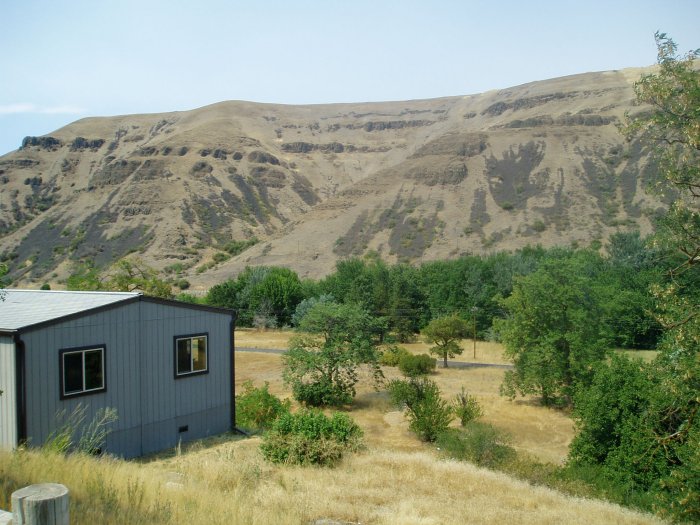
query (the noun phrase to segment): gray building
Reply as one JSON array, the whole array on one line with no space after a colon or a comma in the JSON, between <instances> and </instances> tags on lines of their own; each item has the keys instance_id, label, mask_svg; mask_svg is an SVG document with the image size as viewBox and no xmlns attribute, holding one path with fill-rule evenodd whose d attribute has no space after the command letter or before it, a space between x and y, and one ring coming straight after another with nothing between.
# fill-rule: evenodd
<instances>
[{"instance_id":1,"label":"gray building","mask_svg":"<svg viewBox=\"0 0 700 525\"><path fill-rule=\"evenodd\" d=\"M57 427L59 412L71 413L80 403L86 410L86 421L90 421L100 408L116 408L118 418L107 441L106 452L125 457L135 457L172 447L179 443L231 430L234 425L234 311L148 297L138 293L7 290L4 300L0 303L0 448L13 448L22 443L40 446Z\"/></svg>"}]
</instances>

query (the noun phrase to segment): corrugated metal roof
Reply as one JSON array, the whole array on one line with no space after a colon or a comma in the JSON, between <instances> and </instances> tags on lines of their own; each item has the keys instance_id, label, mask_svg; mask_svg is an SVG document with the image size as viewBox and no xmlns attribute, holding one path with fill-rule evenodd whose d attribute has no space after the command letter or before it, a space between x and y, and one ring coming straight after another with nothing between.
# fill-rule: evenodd
<instances>
[{"instance_id":1,"label":"corrugated metal roof","mask_svg":"<svg viewBox=\"0 0 700 525\"><path fill-rule=\"evenodd\" d=\"M44 322L79 313L85 311L131 299L142 294L133 292L96 292L62 291L24 290L6 289L4 301L0 299L0 331L13 331Z\"/></svg>"}]
</instances>

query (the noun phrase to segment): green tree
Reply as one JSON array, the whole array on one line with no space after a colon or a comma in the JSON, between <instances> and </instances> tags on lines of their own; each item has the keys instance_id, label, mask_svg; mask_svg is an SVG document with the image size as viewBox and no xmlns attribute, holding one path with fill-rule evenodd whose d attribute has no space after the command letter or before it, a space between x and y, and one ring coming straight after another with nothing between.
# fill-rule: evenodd
<instances>
[{"instance_id":1,"label":"green tree","mask_svg":"<svg viewBox=\"0 0 700 525\"><path fill-rule=\"evenodd\" d=\"M305 316L316 304L323 303L335 303L335 300L332 295L326 294L320 294L322 295L307 298L301 301L296 307L291 319L293 326L298 327Z\"/></svg>"},{"instance_id":2,"label":"green tree","mask_svg":"<svg viewBox=\"0 0 700 525\"><path fill-rule=\"evenodd\" d=\"M271 267L250 293L250 308L257 312L268 307L274 317L278 326L285 326L291 324L291 319L297 305L303 298L303 293L301 283L297 274L288 268L276 267Z\"/></svg>"},{"instance_id":3,"label":"green tree","mask_svg":"<svg viewBox=\"0 0 700 525\"><path fill-rule=\"evenodd\" d=\"M452 409L448 402L441 398L441 394L438 385L433 381L425 377L417 377L406 380L393 380L389 383L388 388L392 402L398 407L406 410L406 414L409 420L409 428L423 440L430 442L435 441L439 434L445 431L454 417Z\"/></svg>"},{"instance_id":4,"label":"green tree","mask_svg":"<svg viewBox=\"0 0 700 525\"><path fill-rule=\"evenodd\" d=\"M501 389L502 393L509 396L535 394L540 396L544 405L556 403L570 405L575 389L590 382L593 366L605 359L607 352L607 339L602 310L590 280L585 277L578 260L567 258L547 260L536 272L516 281L512 295L502 302L509 316L497 322L496 326L505 348L505 355L513 361L514 369L506 372Z\"/></svg>"},{"instance_id":5,"label":"green tree","mask_svg":"<svg viewBox=\"0 0 700 525\"><path fill-rule=\"evenodd\" d=\"M258 266L256 267L246 267L244 271L239 274L235 280L230 279L211 288L207 295L207 304L236 309L239 315L239 324L243 326L263 325L268 326L273 325L282 326L289 325L298 303L304 299L304 289L298 275L289 268Z\"/></svg>"},{"instance_id":6,"label":"green tree","mask_svg":"<svg viewBox=\"0 0 700 525\"><path fill-rule=\"evenodd\" d=\"M114 263L111 268L102 271L90 260L83 261L75 265L66 283L69 290L92 291L102 290L121 291L139 291L152 297L173 298L171 285L161 278L158 271L147 265L139 258L123 258Z\"/></svg>"},{"instance_id":7,"label":"green tree","mask_svg":"<svg viewBox=\"0 0 700 525\"><path fill-rule=\"evenodd\" d=\"M671 195L674 199L653 240L654 249L663 253L675 253L667 262L670 268L664 283L657 283L652 288L656 304L656 315L663 331L658 357L651 364L643 365L614 360L609 367L599 368L590 391L581 393L575 414L579 431L572 444L571 458L573 462L601 465L609 477L622 483L634 494L649 494L655 499L655 509L680 521L700 522L700 305L700 205L700 74L695 61L700 55L700 50L678 57L676 44L667 35L656 33L659 68L654 73L643 76L634 87L642 110L629 118L624 131L630 139L654 146L654 158L659 174L655 189Z\"/></svg>"},{"instance_id":8,"label":"green tree","mask_svg":"<svg viewBox=\"0 0 700 525\"><path fill-rule=\"evenodd\" d=\"M73 265L72 274L67 278L66 285L68 290L85 291L93 291L105 289L101 279L99 270L97 269L92 261L88 260Z\"/></svg>"},{"instance_id":9,"label":"green tree","mask_svg":"<svg viewBox=\"0 0 700 525\"><path fill-rule=\"evenodd\" d=\"M432 353L443 358L444 368L448 367L447 359L462 354L463 350L458 342L469 334L469 324L455 314L453 315L436 319L430 322L423 330L423 334L427 342L435 344L428 350Z\"/></svg>"},{"instance_id":10,"label":"green tree","mask_svg":"<svg viewBox=\"0 0 700 525\"><path fill-rule=\"evenodd\" d=\"M610 455L621 446L624 440L629 440L630 434L638 430L640 421L648 404L648 394L651 386L649 367L639 360L633 360L623 355L612 354L610 364L603 362L598 365L592 382L588 387L577 392L573 415L577 423L577 434L570 446L569 457L572 462L578 464L606 464Z\"/></svg>"},{"instance_id":11,"label":"green tree","mask_svg":"<svg viewBox=\"0 0 700 525\"><path fill-rule=\"evenodd\" d=\"M381 260L376 252L372 252L361 258L353 258L337 262L335 273L329 276L320 283L320 287L323 292L332 295L338 302L357 304L369 312L378 320L383 322L374 325L381 340L389 327L388 316L391 310L391 280L390 271L386 263Z\"/></svg>"},{"instance_id":12,"label":"green tree","mask_svg":"<svg viewBox=\"0 0 700 525\"><path fill-rule=\"evenodd\" d=\"M4 301L5 299L6 292L1 289L7 286L5 282L4 277L8 272L9 270L7 265L3 263L0 263L0 301Z\"/></svg>"},{"instance_id":13,"label":"green tree","mask_svg":"<svg viewBox=\"0 0 700 525\"><path fill-rule=\"evenodd\" d=\"M650 240L642 238L638 231L616 233L610 236L606 249L608 255L604 274L597 280L598 286L602 288L604 307L611 324L612 342L615 347L651 349L656 347L661 333L661 326L654 317L654 300L651 290L652 285L660 283L663 279L663 254L649 246Z\"/></svg>"},{"instance_id":14,"label":"green tree","mask_svg":"<svg viewBox=\"0 0 700 525\"><path fill-rule=\"evenodd\" d=\"M363 364L369 365L374 374L375 381L381 377L373 337L375 322L367 312L357 305L332 303L317 303L306 314L300 322L299 330L306 333L295 336L290 340L289 351L283 356L284 364L283 377L286 384L291 386L295 399L306 404L314 406L332 405L338 406L350 403L356 394L355 386L359 379L358 367Z\"/></svg>"},{"instance_id":15,"label":"green tree","mask_svg":"<svg viewBox=\"0 0 700 525\"><path fill-rule=\"evenodd\" d=\"M164 298L173 298L171 285L160 278L158 272L144 263L143 261L137 258L129 259L125 258L116 262L113 266L107 273L102 285L105 289L117 291L140 291L149 296Z\"/></svg>"},{"instance_id":16,"label":"green tree","mask_svg":"<svg viewBox=\"0 0 700 525\"><path fill-rule=\"evenodd\" d=\"M664 461L669 473L660 482L659 498L676 518L700 522L700 395L700 259L700 71L697 66L700 48L679 57L674 40L659 32L655 36L658 52L658 71L641 77L635 85L636 99L648 109L630 117L624 130L628 137L654 146L659 172L656 191L676 194L655 238L656 246L677 253L681 260L669 271L669 283L654 288L661 323L665 332L660 348L661 354L654 364L654 375L658 386L652 390L648 411L641 427L653 436L656 446L654 450Z\"/></svg>"}]
</instances>

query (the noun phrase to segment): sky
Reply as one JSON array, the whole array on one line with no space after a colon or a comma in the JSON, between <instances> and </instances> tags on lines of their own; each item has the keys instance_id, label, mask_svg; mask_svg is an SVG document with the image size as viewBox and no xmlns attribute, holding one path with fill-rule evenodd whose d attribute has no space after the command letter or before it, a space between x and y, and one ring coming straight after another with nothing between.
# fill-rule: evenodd
<instances>
[{"instance_id":1,"label":"sky","mask_svg":"<svg viewBox=\"0 0 700 525\"><path fill-rule=\"evenodd\" d=\"M297 104L405 100L471 94L572 74L652 65L656 60L654 33L661 30L674 39L682 53L700 47L700 0L551 0L492 0L488 1L456 0L249 1L227 0L0 0L0 156L19 147L24 136L46 134L83 117L187 110L226 100Z\"/></svg>"}]
</instances>

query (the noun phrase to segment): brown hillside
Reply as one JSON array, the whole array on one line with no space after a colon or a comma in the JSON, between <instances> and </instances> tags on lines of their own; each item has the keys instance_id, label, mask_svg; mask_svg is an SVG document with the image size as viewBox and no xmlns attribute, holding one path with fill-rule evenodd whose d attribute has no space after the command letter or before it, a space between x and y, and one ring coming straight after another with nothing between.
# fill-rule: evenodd
<instances>
[{"instance_id":1,"label":"brown hillside","mask_svg":"<svg viewBox=\"0 0 700 525\"><path fill-rule=\"evenodd\" d=\"M625 144L616 127L626 111L634 111L632 84L640 69L575 75L477 95L417 101L303 106L288 106L232 101L184 112L83 119L43 137L27 137L18 151L0 157L0 252L10 264L14 282L28 285L65 278L74 261L88 258L103 266L134 250L156 268L173 268L202 289L240 271L245 265L272 264L290 266L305 276L319 277L331 271L337 259L376 250L388 261L415 262L540 243L544 245L586 243L620 229L638 228L647 233L661 204L642 190L653 171L647 165L647 151L634 144ZM213 265L213 256L231 242L254 238L260 241L233 258Z\"/></svg>"}]
</instances>

